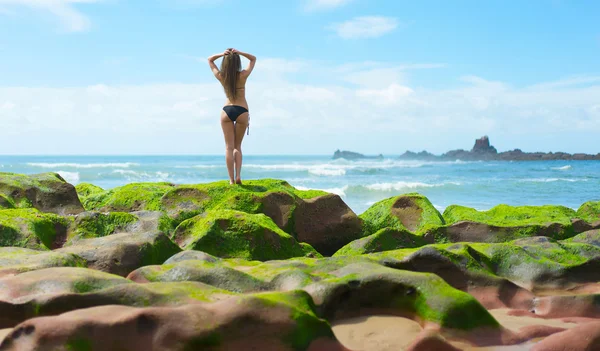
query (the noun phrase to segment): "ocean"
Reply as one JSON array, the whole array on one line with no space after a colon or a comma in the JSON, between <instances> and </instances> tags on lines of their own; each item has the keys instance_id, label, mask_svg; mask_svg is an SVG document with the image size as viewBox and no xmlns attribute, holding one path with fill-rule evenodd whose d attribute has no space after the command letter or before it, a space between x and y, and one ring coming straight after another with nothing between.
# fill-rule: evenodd
<instances>
[{"instance_id":1,"label":"ocean","mask_svg":"<svg viewBox=\"0 0 600 351\"><path fill-rule=\"evenodd\" d=\"M486 210L498 204L527 205L557 204L576 209L584 202L591 200L600 200L600 161L468 162L432 162L399 160L394 156L379 160L348 161L343 159L332 160L330 156L255 156L249 155L244 157L242 179L253 179L270 178L283 179L299 189L319 189L338 194L359 215L375 202L393 196L410 192L416 192L426 195L441 212L450 204L458 204L482 210ZM227 172L223 156L0 156L0 172L31 174L45 172L57 172L70 183L88 182L107 189L134 182L150 182L165 181L181 184L204 183L227 179Z\"/></svg>"}]
</instances>

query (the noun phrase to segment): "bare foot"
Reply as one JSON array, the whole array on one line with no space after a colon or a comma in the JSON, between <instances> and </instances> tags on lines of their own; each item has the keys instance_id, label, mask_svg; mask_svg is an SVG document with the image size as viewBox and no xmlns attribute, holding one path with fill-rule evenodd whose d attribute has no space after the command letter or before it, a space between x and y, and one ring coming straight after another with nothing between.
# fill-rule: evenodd
<instances>
[{"instance_id":1,"label":"bare foot","mask_svg":"<svg viewBox=\"0 0 600 351\"><path fill-rule=\"evenodd\" d=\"M236 182L236 184L242 185L242 183L241 179L237 179Z\"/></svg>"},{"instance_id":2,"label":"bare foot","mask_svg":"<svg viewBox=\"0 0 600 351\"><path fill-rule=\"evenodd\" d=\"M230 180L230 185L234 185L236 183L232 180Z\"/></svg>"}]
</instances>

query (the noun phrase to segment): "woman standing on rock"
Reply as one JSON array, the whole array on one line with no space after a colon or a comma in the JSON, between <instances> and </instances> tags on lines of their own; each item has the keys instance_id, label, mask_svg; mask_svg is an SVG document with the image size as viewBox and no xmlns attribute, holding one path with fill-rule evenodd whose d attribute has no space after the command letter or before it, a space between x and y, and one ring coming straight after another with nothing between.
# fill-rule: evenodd
<instances>
[{"instance_id":1,"label":"woman standing on rock","mask_svg":"<svg viewBox=\"0 0 600 351\"><path fill-rule=\"evenodd\" d=\"M253 69L256 61L256 57L250 54L238 51L232 48L225 50L222 54L213 55L207 59L214 75L220 82L224 89L226 96L226 101L221 114L221 124L224 135L226 147L226 161L230 182L230 184L241 184L241 174L242 159L241 144L244 136L244 132L248 129L249 134L249 117L248 104L245 97L245 87L246 81ZM242 70L240 55L245 57L250 61L246 69ZM214 61L222 56L223 58L220 71ZM234 176L234 167L235 169L235 179Z\"/></svg>"}]
</instances>

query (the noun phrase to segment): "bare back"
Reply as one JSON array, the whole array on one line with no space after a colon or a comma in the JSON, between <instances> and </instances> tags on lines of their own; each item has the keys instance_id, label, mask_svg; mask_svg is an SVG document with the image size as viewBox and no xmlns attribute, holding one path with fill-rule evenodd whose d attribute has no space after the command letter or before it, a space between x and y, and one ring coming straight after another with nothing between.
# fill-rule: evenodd
<instances>
[{"instance_id":1,"label":"bare back","mask_svg":"<svg viewBox=\"0 0 600 351\"><path fill-rule=\"evenodd\" d=\"M248 105L245 94L245 87L247 79L249 74L244 70L239 73L238 78L236 85L236 99L231 99L228 95L226 98L225 105L235 105L242 106L248 109ZM219 80L222 86L224 83L222 79Z\"/></svg>"}]
</instances>

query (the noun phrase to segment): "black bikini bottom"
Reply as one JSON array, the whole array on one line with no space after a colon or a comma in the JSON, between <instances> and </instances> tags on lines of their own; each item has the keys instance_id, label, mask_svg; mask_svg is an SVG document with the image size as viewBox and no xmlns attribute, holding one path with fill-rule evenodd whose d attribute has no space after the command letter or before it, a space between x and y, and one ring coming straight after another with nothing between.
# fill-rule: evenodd
<instances>
[{"instance_id":1,"label":"black bikini bottom","mask_svg":"<svg viewBox=\"0 0 600 351\"><path fill-rule=\"evenodd\" d=\"M223 109L232 122L235 122L240 115L244 113L249 112L245 107L237 105L227 105L223 107ZM247 133L249 136L249 123L248 121ZM250 118L249 116L248 119Z\"/></svg>"},{"instance_id":2,"label":"black bikini bottom","mask_svg":"<svg viewBox=\"0 0 600 351\"><path fill-rule=\"evenodd\" d=\"M223 107L223 109L231 120L233 122L235 122L240 115L244 113L249 112L248 111L245 107L236 105L228 105Z\"/></svg>"}]
</instances>

